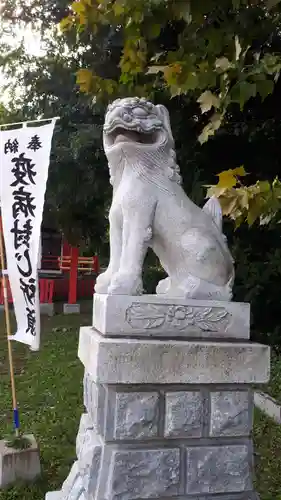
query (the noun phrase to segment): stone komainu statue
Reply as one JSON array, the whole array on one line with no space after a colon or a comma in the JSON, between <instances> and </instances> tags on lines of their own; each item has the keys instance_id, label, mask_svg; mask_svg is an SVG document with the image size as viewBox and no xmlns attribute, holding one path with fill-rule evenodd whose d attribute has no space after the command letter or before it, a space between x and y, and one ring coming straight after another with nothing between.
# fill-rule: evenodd
<instances>
[{"instance_id":1,"label":"stone komainu statue","mask_svg":"<svg viewBox=\"0 0 281 500\"><path fill-rule=\"evenodd\" d=\"M155 105L143 98L120 98L108 106L104 126L104 149L108 160L113 196L109 217L110 225L110 261L107 271L98 277L95 289L97 293L106 294L137 295L142 293L142 268L147 249L151 247L159 259L168 276L158 284L156 292L171 297L220 300L231 300L234 275L233 261L222 231L222 214L218 199L211 198L202 209L193 203L186 195L181 185L181 178L176 156L168 111L163 105Z\"/></svg>"}]
</instances>

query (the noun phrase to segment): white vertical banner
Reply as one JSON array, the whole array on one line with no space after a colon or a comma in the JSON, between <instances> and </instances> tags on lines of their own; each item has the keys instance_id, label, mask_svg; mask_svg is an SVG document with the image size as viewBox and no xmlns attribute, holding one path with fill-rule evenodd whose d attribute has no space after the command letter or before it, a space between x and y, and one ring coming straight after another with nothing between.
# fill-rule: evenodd
<instances>
[{"instance_id":1,"label":"white vertical banner","mask_svg":"<svg viewBox=\"0 0 281 500\"><path fill-rule=\"evenodd\" d=\"M14 308L17 324L17 332L9 338L29 345L34 350L38 350L40 345L40 315L38 269L38 259L40 252L41 227L52 140L56 117L51 123L39 126L27 127L25 122L21 128L9 130L0 130L0 189L1 211L7 263L7 269L13 300Z\"/></svg>"},{"instance_id":2,"label":"white vertical banner","mask_svg":"<svg viewBox=\"0 0 281 500\"><path fill-rule=\"evenodd\" d=\"M40 227L40 232L39 245L38 258L38 262L37 267L38 271L41 270L42 264L42 240L41 229Z\"/></svg>"}]
</instances>

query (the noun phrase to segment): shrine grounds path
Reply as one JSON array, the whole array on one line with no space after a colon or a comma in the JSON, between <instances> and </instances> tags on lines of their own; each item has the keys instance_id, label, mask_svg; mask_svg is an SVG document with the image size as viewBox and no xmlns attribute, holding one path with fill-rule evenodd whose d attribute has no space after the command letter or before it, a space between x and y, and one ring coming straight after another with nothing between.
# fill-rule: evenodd
<instances>
[{"instance_id":1,"label":"shrine grounds path","mask_svg":"<svg viewBox=\"0 0 281 500\"><path fill-rule=\"evenodd\" d=\"M0 500L44 500L45 492L59 489L75 459L75 441L81 414L84 410L82 400L83 368L77 357L79 326L91 325L91 303L83 303L81 316L65 316L58 314L51 318L42 317L42 344L39 353L31 352L28 347L17 343L13 344L16 376L17 397L19 405L22 431L34 434L39 442L41 452L42 477L33 484L19 484L7 490L0 490ZM281 500L281 428L256 410L254 431L256 474L256 487L262 500ZM7 345L3 311L0 313L0 434L2 439L8 436L12 429L11 395L8 370ZM263 389L281 401L281 358L274 357L272 361L272 379L270 385Z\"/></svg>"}]
</instances>

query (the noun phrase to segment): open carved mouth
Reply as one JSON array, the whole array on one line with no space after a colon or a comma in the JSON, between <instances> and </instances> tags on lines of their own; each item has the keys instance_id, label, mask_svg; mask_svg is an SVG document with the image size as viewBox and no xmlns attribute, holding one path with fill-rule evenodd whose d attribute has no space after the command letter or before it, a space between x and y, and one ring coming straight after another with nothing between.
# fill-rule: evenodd
<instances>
[{"instance_id":1,"label":"open carved mouth","mask_svg":"<svg viewBox=\"0 0 281 500\"><path fill-rule=\"evenodd\" d=\"M154 144L157 139L157 131L151 131L147 132L131 130L127 130L121 127L118 127L109 133L107 135L110 145L115 145L119 143L129 142L133 143L146 144Z\"/></svg>"}]
</instances>

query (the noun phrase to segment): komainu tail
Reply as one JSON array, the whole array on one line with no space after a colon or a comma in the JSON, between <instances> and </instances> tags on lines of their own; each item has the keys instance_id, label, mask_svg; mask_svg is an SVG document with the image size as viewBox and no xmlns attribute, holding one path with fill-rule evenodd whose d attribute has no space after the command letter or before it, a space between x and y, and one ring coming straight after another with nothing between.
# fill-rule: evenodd
<instances>
[{"instance_id":1,"label":"komainu tail","mask_svg":"<svg viewBox=\"0 0 281 500\"><path fill-rule=\"evenodd\" d=\"M206 213L210 215L220 231L223 237L225 243L227 246L227 240L226 236L222 233L222 222L223 216L221 206L217 198L214 196L212 196L203 207L202 210ZM232 290L234 282L235 272L233 266L228 283L226 285L226 289L229 294L229 301L232 297ZM230 253L228 247L227 248L233 265L234 261Z\"/></svg>"},{"instance_id":2,"label":"komainu tail","mask_svg":"<svg viewBox=\"0 0 281 500\"><path fill-rule=\"evenodd\" d=\"M221 233L222 231L222 217L223 219L221 206L218 200L215 196L212 196L203 207L202 210L206 213L211 216L213 220L216 224L220 231Z\"/></svg>"}]
</instances>

